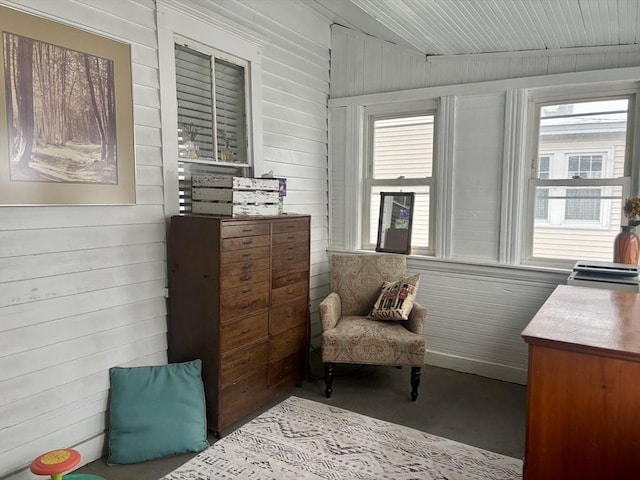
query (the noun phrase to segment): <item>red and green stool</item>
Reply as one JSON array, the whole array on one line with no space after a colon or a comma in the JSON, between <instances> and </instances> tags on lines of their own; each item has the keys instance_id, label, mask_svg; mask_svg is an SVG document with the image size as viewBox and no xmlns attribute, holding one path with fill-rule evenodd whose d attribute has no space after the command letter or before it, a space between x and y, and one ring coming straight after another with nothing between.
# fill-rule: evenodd
<instances>
[{"instance_id":1,"label":"red and green stool","mask_svg":"<svg viewBox=\"0 0 640 480\"><path fill-rule=\"evenodd\" d=\"M75 467L81 461L81 456L79 452L73 449L59 449L42 454L33 461L30 466L30 471L37 475L50 476L50 480L63 480L63 473ZM64 476L64 480L106 480L102 477L89 474L70 474Z\"/></svg>"}]
</instances>

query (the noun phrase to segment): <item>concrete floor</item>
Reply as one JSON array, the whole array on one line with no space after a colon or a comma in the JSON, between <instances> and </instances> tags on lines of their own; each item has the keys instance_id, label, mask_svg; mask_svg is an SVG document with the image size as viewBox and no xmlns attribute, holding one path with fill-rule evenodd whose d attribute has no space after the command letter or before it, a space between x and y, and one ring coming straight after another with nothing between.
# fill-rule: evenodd
<instances>
[{"instance_id":1,"label":"concrete floor","mask_svg":"<svg viewBox=\"0 0 640 480\"><path fill-rule=\"evenodd\" d=\"M273 402L251 416L222 432L223 436L290 395L294 395L319 402L326 403L366 415L409 427L513 457L523 458L524 449L526 387L435 367L426 366L422 371L419 396L416 402L410 402L410 368L403 368L343 365L336 367L332 399L325 399L322 365L315 354L311 354L311 373L301 387L292 389L289 394ZM116 466L106 466L104 457L74 472L99 475L108 480L157 480L190 459L194 454L184 454L134 465ZM212 444L217 439L210 435L209 440Z\"/></svg>"}]
</instances>

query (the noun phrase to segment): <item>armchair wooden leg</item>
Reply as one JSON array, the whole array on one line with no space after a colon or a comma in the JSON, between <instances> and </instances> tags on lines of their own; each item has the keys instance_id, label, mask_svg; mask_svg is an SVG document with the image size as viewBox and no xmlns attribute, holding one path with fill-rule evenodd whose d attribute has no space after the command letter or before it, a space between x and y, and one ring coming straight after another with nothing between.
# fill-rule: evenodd
<instances>
[{"instance_id":1,"label":"armchair wooden leg","mask_svg":"<svg viewBox=\"0 0 640 480\"><path fill-rule=\"evenodd\" d=\"M326 363L325 366L325 394L326 398L330 398L333 390L332 391L333 373L333 364L331 363Z\"/></svg>"},{"instance_id":2,"label":"armchair wooden leg","mask_svg":"<svg viewBox=\"0 0 640 480\"><path fill-rule=\"evenodd\" d=\"M420 383L420 379L421 367L412 367L411 372L411 387L412 385L411 397L412 401L416 401L418 394L418 388Z\"/></svg>"}]
</instances>

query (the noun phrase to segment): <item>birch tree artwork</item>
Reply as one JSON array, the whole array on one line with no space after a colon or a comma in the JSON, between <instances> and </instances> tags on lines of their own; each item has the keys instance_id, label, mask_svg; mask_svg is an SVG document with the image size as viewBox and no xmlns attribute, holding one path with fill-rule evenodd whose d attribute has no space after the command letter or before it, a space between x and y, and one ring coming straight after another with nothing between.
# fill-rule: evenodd
<instances>
[{"instance_id":1,"label":"birch tree artwork","mask_svg":"<svg viewBox=\"0 0 640 480\"><path fill-rule=\"evenodd\" d=\"M114 61L43 42L5 31L2 35L9 144L10 181L104 184L117 184L116 126L114 80Z\"/></svg>"}]
</instances>

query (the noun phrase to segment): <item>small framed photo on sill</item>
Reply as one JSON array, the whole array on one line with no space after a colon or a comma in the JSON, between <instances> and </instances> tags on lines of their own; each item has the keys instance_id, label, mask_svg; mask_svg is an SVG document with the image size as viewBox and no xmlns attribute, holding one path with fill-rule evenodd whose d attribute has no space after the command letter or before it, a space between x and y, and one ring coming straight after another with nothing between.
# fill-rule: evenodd
<instances>
[{"instance_id":1,"label":"small framed photo on sill","mask_svg":"<svg viewBox=\"0 0 640 480\"><path fill-rule=\"evenodd\" d=\"M376 252L385 252L392 253L409 254L411 250L411 239L415 193L413 192L381 192L377 242L376 247Z\"/></svg>"}]
</instances>

